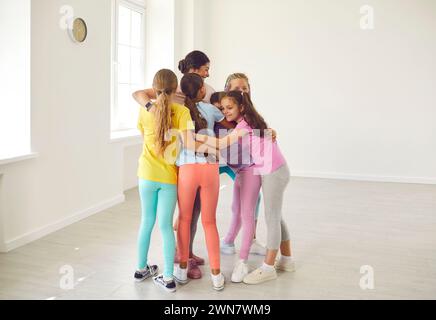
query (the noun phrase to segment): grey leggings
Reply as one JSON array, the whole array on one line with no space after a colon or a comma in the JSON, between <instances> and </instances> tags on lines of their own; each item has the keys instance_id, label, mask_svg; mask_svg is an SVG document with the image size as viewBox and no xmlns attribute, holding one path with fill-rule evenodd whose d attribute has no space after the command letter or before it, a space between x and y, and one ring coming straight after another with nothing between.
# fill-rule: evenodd
<instances>
[{"instance_id":1,"label":"grey leggings","mask_svg":"<svg viewBox=\"0 0 436 320\"><path fill-rule=\"evenodd\" d=\"M267 249L272 250L279 250L281 242L290 240L290 235L287 226L282 217L283 198L285 190L290 180L290 172L288 167L286 164L274 172L270 174L262 176L262 188L264 199L265 216L267 228Z\"/></svg>"}]
</instances>

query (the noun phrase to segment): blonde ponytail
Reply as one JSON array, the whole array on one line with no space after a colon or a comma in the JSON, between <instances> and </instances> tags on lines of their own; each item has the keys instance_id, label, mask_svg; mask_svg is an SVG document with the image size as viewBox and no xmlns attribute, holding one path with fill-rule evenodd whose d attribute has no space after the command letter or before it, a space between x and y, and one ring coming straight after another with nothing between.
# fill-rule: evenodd
<instances>
[{"instance_id":1,"label":"blonde ponytail","mask_svg":"<svg viewBox=\"0 0 436 320\"><path fill-rule=\"evenodd\" d=\"M167 132L171 129L172 120L171 115L171 109L169 96L163 91L158 97L155 103L156 106L155 111L155 115L156 125L155 129L156 141L156 151L158 155L163 155L166 148L170 143L170 141L166 141L165 136Z\"/></svg>"},{"instance_id":2,"label":"blonde ponytail","mask_svg":"<svg viewBox=\"0 0 436 320\"><path fill-rule=\"evenodd\" d=\"M171 95L177 90L177 76L171 70L161 69L155 76L153 83L153 87L157 95L157 99L155 103L155 119L156 123L155 128L155 138L156 136L155 145L157 154L163 156L166 148L171 144L171 141L167 141L166 136L172 127Z\"/></svg>"}]
</instances>

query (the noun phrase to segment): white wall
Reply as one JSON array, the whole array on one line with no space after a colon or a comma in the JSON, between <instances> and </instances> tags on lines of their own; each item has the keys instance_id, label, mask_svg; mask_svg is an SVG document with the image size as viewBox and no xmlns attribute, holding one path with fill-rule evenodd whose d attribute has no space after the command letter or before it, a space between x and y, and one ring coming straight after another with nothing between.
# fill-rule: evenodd
<instances>
[{"instance_id":1,"label":"white wall","mask_svg":"<svg viewBox=\"0 0 436 320\"><path fill-rule=\"evenodd\" d=\"M182 2L187 2L193 0L146 0L146 7L146 88L152 87L152 81L154 76L157 71L163 68L174 69L174 62L176 59L176 48L181 48L185 40L176 25L181 23L181 18L176 21L176 12L184 11L183 15L177 13L177 17L184 17L186 13L190 10L186 9ZM123 190L127 190L136 187L138 182L137 173L138 160L142 150L142 145L137 143L128 143L123 154Z\"/></svg>"},{"instance_id":2,"label":"white wall","mask_svg":"<svg viewBox=\"0 0 436 320\"><path fill-rule=\"evenodd\" d=\"M147 28L146 35L148 44L146 57L147 75L146 79L147 83L151 84L154 76L157 71L163 68L167 68L172 69L174 61L175 43L174 37L175 37L175 0L147 0L146 4L147 8L146 18L147 16Z\"/></svg>"},{"instance_id":3,"label":"white wall","mask_svg":"<svg viewBox=\"0 0 436 320\"><path fill-rule=\"evenodd\" d=\"M11 249L123 200L123 151L122 146L110 143L110 126L111 2L106 0L70 0L66 1L52 0L32 1L32 88L31 92L32 116L32 150L39 153L39 158L0 167L2 175L2 195L1 212L3 216L3 230L6 249ZM87 41L80 45L73 43L66 32L59 27L60 18L59 9L64 3L73 7L75 15L84 18L88 24L89 32Z\"/></svg>"},{"instance_id":4,"label":"white wall","mask_svg":"<svg viewBox=\"0 0 436 320\"><path fill-rule=\"evenodd\" d=\"M183 59L188 53L194 50L195 46L195 19L194 12L196 5L196 0L175 0L175 33L174 72L175 70L180 78L181 74L178 70L178 65L179 61Z\"/></svg>"},{"instance_id":5,"label":"white wall","mask_svg":"<svg viewBox=\"0 0 436 320\"><path fill-rule=\"evenodd\" d=\"M228 74L238 71L245 72L251 77L256 104L271 126L278 130L280 144L288 159L293 173L297 175L390 181L436 183L436 61L436 2L432 0L393 0L373 1L345 0L272 0L210 0L202 3L202 13L197 11L197 16L209 18L198 30L196 45L203 48L212 60L211 78L209 82L217 89L221 89ZM373 5L375 12L375 30L363 32L360 28L360 7L366 4Z\"/></svg>"},{"instance_id":6,"label":"white wall","mask_svg":"<svg viewBox=\"0 0 436 320\"><path fill-rule=\"evenodd\" d=\"M194 50L200 50L204 51L206 49L204 45L205 41L209 36L206 32L205 26L209 18L207 1L201 0L175 0L175 35L174 70L180 80L183 75L178 69L178 65L180 60L184 59L187 54Z\"/></svg>"},{"instance_id":7,"label":"white wall","mask_svg":"<svg viewBox=\"0 0 436 320\"><path fill-rule=\"evenodd\" d=\"M0 152L0 158L18 156L29 152L30 147L29 118L28 112L29 108L30 84L30 0L19 0L15 1L0 1L0 38L2 42L0 46ZM1 169L0 171L0 252L5 250L4 241L5 235L3 207L4 201L2 189L3 180ZM9 112L10 108L14 108L16 112L13 113ZM12 50L5 50L6 47ZM13 135L14 139L10 139Z\"/></svg>"},{"instance_id":8,"label":"white wall","mask_svg":"<svg viewBox=\"0 0 436 320\"><path fill-rule=\"evenodd\" d=\"M140 139L132 139L116 142L110 140L111 64L111 34L112 0L39 0L32 2L31 44L32 82L31 96L32 150L40 155L36 159L0 165L0 251L8 251L120 202L124 200L123 191L137 186L137 166L142 147ZM176 0L147 0L147 86L151 86L152 76L160 68L173 68L175 59L175 10L180 10L184 7L176 8ZM88 25L88 37L85 43L78 45L71 41L66 31L60 28L61 17L60 8L65 5L71 6L75 15L84 18Z\"/></svg>"},{"instance_id":9,"label":"white wall","mask_svg":"<svg viewBox=\"0 0 436 320\"><path fill-rule=\"evenodd\" d=\"M138 165L138 160L142 152L142 144L135 143L125 147L123 154L124 158L123 159L123 190L129 190L133 188L137 187L138 183L137 171Z\"/></svg>"},{"instance_id":10,"label":"white wall","mask_svg":"<svg viewBox=\"0 0 436 320\"><path fill-rule=\"evenodd\" d=\"M5 252L6 250L5 240L4 235L4 227L2 203L4 202L3 198L3 194L2 190L3 190L2 184L3 182L2 177L2 173L0 173L0 252Z\"/></svg>"}]
</instances>

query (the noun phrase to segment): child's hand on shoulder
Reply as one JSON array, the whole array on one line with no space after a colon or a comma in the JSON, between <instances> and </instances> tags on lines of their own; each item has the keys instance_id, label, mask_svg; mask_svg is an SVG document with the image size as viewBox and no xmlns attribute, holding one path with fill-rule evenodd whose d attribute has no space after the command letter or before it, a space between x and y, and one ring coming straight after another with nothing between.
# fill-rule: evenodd
<instances>
[{"instance_id":1,"label":"child's hand on shoulder","mask_svg":"<svg viewBox=\"0 0 436 320\"><path fill-rule=\"evenodd\" d=\"M274 143L275 141L276 143L277 137L277 133L274 129L268 128L266 131L266 135L267 137L271 137Z\"/></svg>"}]
</instances>

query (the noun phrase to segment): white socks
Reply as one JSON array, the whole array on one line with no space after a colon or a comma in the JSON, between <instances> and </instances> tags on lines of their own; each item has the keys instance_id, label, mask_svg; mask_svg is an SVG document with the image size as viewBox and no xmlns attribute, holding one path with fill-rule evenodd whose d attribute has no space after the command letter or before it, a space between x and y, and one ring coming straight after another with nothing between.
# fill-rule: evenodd
<instances>
[{"instance_id":1,"label":"white socks","mask_svg":"<svg viewBox=\"0 0 436 320\"><path fill-rule=\"evenodd\" d=\"M279 263L282 264L288 264L292 262L293 261L292 256L283 256L283 254L280 258L280 259Z\"/></svg>"},{"instance_id":2,"label":"white socks","mask_svg":"<svg viewBox=\"0 0 436 320\"><path fill-rule=\"evenodd\" d=\"M186 268L184 269L180 268L180 265L177 265L175 268L175 274L178 279L183 281L187 280L187 275L188 269Z\"/></svg>"},{"instance_id":3,"label":"white socks","mask_svg":"<svg viewBox=\"0 0 436 320\"><path fill-rule=\"evenodd\" d=\"M216 275L211 274L212 279L215 283L216 282L220 281L223 275L222 274L221 272L220 274Z\"/></svg>"},{"instance_id":4,"label":"white socks","mask_svg":"<svg viewBox=\"0 0 436 320\"><path fill-rule=\"evenodd\" d=\"M265 263L263 263L263 265L261 267L262 271L267 272L274 272L275 270L275 268L273 264L272 266Z\"/></svg>"}]
</instances>

